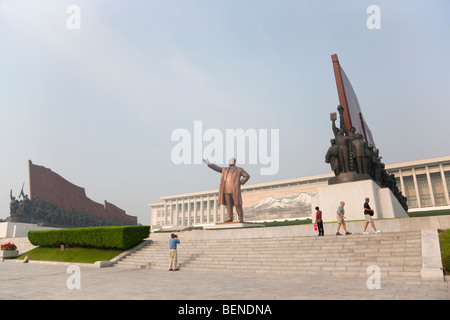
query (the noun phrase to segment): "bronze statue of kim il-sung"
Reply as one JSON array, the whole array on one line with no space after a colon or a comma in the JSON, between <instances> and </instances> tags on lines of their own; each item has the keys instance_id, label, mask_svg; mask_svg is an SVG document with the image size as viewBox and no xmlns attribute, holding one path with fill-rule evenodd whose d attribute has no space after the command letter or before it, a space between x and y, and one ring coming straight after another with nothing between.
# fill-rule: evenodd
<instances>
[{"instance_id":1,"label":"bronze statue of kim il-sung","mask_svg":"<svg viewBox=\"0 0 450 320\"><path fill-rule=\"evenodd\" d=\"M236 159L232 157L229 161L229 167L222 167L212 164L206 159L202 159L210 168L222 174L221 177L218 199L218 204L226 205L227 209L227 220L224 222L233 222L233 206L236 206L239 222L244 223L241 192L241 185L245 184L249 180L250 176L246 171L239 167L235 167Z\"/></svg>"}]
</instances>

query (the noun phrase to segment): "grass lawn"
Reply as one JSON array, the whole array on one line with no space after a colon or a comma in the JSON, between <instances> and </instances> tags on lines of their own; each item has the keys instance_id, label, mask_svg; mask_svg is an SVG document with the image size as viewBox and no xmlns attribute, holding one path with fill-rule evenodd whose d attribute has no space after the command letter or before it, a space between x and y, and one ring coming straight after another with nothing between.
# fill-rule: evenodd
<instances>
[{"instance_id":1,"label":"grass lawn","mask_svg":"<svg viewBox=\"0 0 450 320\"><path fill-rule=\"evenodd\" d=\"M439 230L439 235L441 250L443 267L445 274L450 274L450 229L446 229L448 230Z\"/></svg>"},{"instance_id":2,"label":"grass lawn","mask_svg":"<svg viewBox=\"0 0 450 320\"><path fill-rule=\"evenodd\" d=\"M38 247L18 257L17 259L24 259L24 257L28 255L30 260L54 261L65 262L92 263L99 261L106 261L111 259L115 257L120 254L124 250L116 249L108 249L86 248L68 248L61 252L59 248L50 248Z\"/></svg>"},{"instance_id":3,"label":"grass lawn","mask_svg":"<svg viewBox=\"0 0 450 320\"><path fill-rule=\"evenodd\" d=\"M412 212L408 212L408 215L411 217L423 217L427 216L446 215L450 215L450 210L432 210L428 211Z\"/></svg>"}]
</instances>

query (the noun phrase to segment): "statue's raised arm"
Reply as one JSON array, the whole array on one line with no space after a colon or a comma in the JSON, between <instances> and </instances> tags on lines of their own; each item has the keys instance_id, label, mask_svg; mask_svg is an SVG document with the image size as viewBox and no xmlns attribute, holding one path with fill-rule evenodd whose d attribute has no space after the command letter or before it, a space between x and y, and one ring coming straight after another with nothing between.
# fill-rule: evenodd
<instances>
[{"instance_id":1,"label":"statue's raised arm","mask_svg":"<svg viewBox=\"0 0 450 320\"><path fill-rule=\"evenodd\" d=\"M211 163L211 162L207 160L209 159L203 159L203 163L204 161L208 166L210 168L217 172L222 173L223 169L222 167L216 165Z\"/></svg>"},{"instance_id":2,"label":"statue's raised arm","mask_svg":"<svg viewBox=\"0 0 450 320\"><path fill-rule=\"evenodd\" d=\"M338 111L340 116L340 129L343 130L344 133L347 137L349 134L349 132L346 126L344 119L344 114L343 116L344 111L344 107L341 105L340 104L337 108Z\"/></svg>"}]
</instances>

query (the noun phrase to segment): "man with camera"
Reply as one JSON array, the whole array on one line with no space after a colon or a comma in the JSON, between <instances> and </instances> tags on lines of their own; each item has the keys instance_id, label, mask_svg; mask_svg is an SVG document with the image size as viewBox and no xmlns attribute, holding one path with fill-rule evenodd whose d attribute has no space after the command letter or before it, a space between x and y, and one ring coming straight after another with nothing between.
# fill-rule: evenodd
<instances>
[{"instance_id":1,"label":"man with camera","mask_svg":"<svg viewBox=\"0 0 450 320\"><path fill-rule=\"evenodd\" d=\"M177 266L177 244L180 244L180 240L179 240L177 235L175 234L171 234L171 238L169 241L170 258L169 271L175 271L179 270Z\"/></svg>"}]
</instances>

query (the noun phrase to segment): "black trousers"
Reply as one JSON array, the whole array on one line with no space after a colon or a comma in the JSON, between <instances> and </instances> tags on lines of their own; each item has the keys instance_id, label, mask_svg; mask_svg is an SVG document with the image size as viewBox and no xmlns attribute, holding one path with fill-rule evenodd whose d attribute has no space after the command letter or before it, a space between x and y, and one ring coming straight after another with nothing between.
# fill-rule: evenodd
<instances>
[{"instance_id":1,"label":"black trousers","mask_svg":"<svg viewBox=\"0 0 450 320\"><path fill-rule=\"evenodd\" d=\"M319 236L323 236L324 234L323 223L322 219L318 219L317 222L316 222L319 233Z\"/></svg>"}]
</instances>

